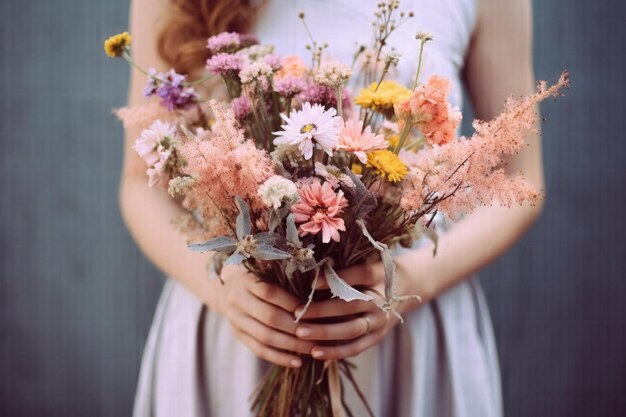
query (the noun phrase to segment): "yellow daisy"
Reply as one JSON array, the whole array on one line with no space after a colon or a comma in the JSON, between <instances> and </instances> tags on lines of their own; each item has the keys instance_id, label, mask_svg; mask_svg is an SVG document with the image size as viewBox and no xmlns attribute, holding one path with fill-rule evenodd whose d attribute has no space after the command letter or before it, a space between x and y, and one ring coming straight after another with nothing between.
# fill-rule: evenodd
<instances>
[{"instance_id":1,"label":"yellow daisy","mask_svg":"<svg viewBox=\"0 0 626 417\"><path fill-rule=\"evenodd\" d=\"M394 152L387 150L379 150L368 153L368 159L367 166L374 169L378 175L386 179L391 182L397 182L402 180L406 175L408 171L407 167Z\"/></svg>"},{"instance_id":2,"label":"yellow daisy","mask_svg":"<svg viewBox=\"0 0 626 417\"><path fill-rule=\"evenodd\" d=\"M130 34L127 31L114 35L108 38L104 43L104 48L106 55L112 58L118 58L122 56L126 48L131 44L132 38Z\"/></svg>"},{"instance_id":3,"label":"yellow daisy","mask_svg":"<svg viewBox=\"0 0 626 417\"><path fill-rule=\"evenodd\" d=\"M393 106L400 101L408 100L411 96L411 91L402 85L392 80L386 80L381 82L377 89L378 83L372 83L369 87L362 89L354 100L356 104L364 108L382 112L393 111Z\"/></svg>"}]
</instances>

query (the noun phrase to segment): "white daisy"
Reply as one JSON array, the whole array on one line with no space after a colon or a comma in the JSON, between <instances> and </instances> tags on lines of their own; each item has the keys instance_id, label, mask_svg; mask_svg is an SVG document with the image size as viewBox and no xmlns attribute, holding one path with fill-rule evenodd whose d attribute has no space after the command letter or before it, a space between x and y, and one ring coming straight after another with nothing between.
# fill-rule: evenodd
<instances>
[{"instance_id":1,"label":"white daisy","mask_svg":"<svg viewBox=\"0 0 626 417\"><path fill-rule=\"evenodd\" d=\"M337 116L334 107L326 111L322 105L316 104L312 105L306 101L303 105L301 110L293 110L288 117L283 114L280 116L288 123L281 126L283 130L272 133L278 137L274 141L275 146L284 144L297 145L306 160L312 159L314 145L321 149L331 156L338 143L338 134L340 131L343 123L341 117Z\"/></svg>"}]
</instances>

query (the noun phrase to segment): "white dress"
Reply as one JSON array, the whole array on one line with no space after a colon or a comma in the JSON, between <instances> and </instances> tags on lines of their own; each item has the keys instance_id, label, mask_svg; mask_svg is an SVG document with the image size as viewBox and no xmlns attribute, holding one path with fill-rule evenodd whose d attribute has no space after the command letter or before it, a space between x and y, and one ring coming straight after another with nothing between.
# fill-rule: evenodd
<instances>
[{"instance_id":1,"label":"white dress","mask_svg":"<svg viewBox=\"0 0 626 417\"><path fill-rule=\"evenodd\" d=\"M404 324L396 326L381 343L353 359L357 366L356 377L378 417L501 417L502 410L498 361L489 313L481 289L474 279L463 282L406 316ZM192 294L174 280L168 279L160 299L143 357L134 409L134 417L250 417L248 398L267 365L234 337L226 320L208 309ZM297 16L299 11L305 11L310 29L318 42L328 42L330 55L347 63L351 62L355 41L368 42L372 15L377 2L373 0L284 0L270 2L257 25L256 33L263 43L275 44L278 53L308 55L304 47L309 40ZM475 22L476 0L412 0L401 2L401 8L415 12L415 17L399 28L390 42L402 56L398 76L409 85L414 72L419 47L413 36L418 29L433 33L435 41L427 45L422 80L432 73L444 75L453 81L452 103L461 105L462 93L459 75ZM354 392L348 391L347 397L355 416L366 415Z\"/></svg>"}]
</instances>

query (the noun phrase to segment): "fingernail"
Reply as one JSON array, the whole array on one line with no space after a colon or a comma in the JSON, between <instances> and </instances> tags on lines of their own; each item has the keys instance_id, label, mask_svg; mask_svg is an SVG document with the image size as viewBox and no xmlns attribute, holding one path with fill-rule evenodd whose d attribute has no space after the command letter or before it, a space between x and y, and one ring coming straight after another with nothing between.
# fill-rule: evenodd
<instances>
[{"instance_id":1,"label":"fingernail","mask_svg":"<svg viewBox=\"0 0 626 417\"><path fill-rule=\"evenodd\" d=\"M301 360L297 359L292 359L294 360L290 360L292 361L290 362L292 366L296 367L300 367L301 365Z\"/></svg>"},{"instance_id":2,"label":"fingernail","mask_svg":"<svg viewBox=\"0 0 626 417\"><path fill-rule=\"evenodd\" d=\"M297 336L302 337L306 337L311 335L311 331L309 328L303 327L298 327L296 331Z\"/></svg>"},{"instance_id":3,"label":"fingernail","mask_svg":"<svg viewBox=\"0 0 626 417\"><path fill-rule=\"evenodd\" d=\"M312 356L315 358L322 358L324 356L324 352L320 350L315 350L312 352Z\"/></svg>"}]
</instances>

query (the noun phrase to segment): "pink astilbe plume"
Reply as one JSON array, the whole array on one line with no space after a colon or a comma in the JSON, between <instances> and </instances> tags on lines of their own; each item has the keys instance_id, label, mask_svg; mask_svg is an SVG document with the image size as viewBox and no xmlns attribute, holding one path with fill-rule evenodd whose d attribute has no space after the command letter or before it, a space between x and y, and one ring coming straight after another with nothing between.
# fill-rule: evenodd
<instances>
[{"instance_id":1,"label":"pink astilbe plume","mask_svg":"<svg viewBox=\"0 0 626 417\"><path fill-rule=\"evenodd\" d=\"M151 125L157 119L163 122L171 122L176 120L176 113L170 112L156 101L153 101L148 104L144 105L128 107L122 107L113 111L122 122L125 129L134 128L145 129Z\"/></svg>"},{"instance_id":2,"label":"pink astilbe plume","mask_svg":"<svg viewBox=\"0 0 626 417\"><path fill-rule=\"evenodd\" d=\"M197 178L193 188L187 195L195 206L205 215L213 213L216 205L223 213L233 214L237 212L234 202L235 196L240 196L246 200L254 212L265 207L257 193L259 186L274 174L272 161L265 151L256 148L254 142L246 139L236 120L232 109L223 107L215 101L210 101L209 106L216 118L211 131L198 138L187 138L180 146L180 152L187 162L184 172Z\"/></svg>"},{"instance_id":3,"label":"pink astilbe plume","mask_svg":"<svg viewBox=\"0 0 626 417\"><path fill-rule=\"evenodd\" d=\"M490 122L474 121L475 133L470 139L462 138L441 146L436 145L422 149L419 153L402 152L401 157L409 169L404 185L401 207L406 210L423 211L439 210L454 219L460 214L469 212L481 205L489 205L496 203L506 206L527 202L534 204L541 195L519 175L511 177L505 174L503 156L515 154L523 148L527 132L536 128L537 121L536 104L552 96L558 96L561 89L569 86L568 72L564 72L557 84L548 88L545 82L539 83L538 91L534 95L520 99L508 99L502 114Z\"/></svg>"}]
</instances>

